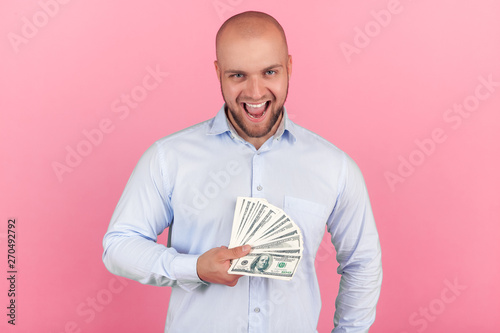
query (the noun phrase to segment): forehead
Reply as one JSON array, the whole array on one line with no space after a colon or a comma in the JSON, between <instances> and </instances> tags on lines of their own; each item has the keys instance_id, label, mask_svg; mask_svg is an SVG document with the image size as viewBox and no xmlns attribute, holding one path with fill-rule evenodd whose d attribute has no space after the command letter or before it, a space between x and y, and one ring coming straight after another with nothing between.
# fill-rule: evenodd
<instances>
[{"instance_id":1,"label":"forehead","mask_svg":"<svg viewBox=\"0 0 500 333\"><path fill-rule=\"evenodd\" d=\"M280 35L274 31L268 31L258 36L246 36L239 34L235 31L228 31L222 38L217 50L217 59L220 66L226 69L228 68L247 71L260 70L275 64L285 64L287 57L286 46Z\"/></svg>"}]
</instances>

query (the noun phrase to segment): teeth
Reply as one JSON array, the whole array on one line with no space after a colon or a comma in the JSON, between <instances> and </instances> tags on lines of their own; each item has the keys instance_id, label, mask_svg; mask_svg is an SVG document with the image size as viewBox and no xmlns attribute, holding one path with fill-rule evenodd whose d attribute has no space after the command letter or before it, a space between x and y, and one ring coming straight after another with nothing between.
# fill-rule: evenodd
<instances>
[{"instance_id":1,"label":"teeth","mask_svg":"<svg viewBox=\"0 0 500 333\"><path fill-rule=\"evenodd\" d=\"M263 106L267 103L266 102L262 102L264 103L253 105L255 104L244 103L249 107L254 108L258 108Z\"/></svg>"}]
</instances>

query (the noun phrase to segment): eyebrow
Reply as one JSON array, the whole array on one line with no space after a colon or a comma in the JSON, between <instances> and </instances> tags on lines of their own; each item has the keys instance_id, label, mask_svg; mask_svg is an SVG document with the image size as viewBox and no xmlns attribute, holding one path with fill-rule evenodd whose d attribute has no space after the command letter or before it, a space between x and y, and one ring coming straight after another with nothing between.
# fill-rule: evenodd
<instances>
[{"instance_id":1,"label":"eyebrow","mask_svg":"<svg viewBox=\"0 0 500 333\"><path fill-rule=\"evenodd\" d=\"M284 66L280 64L275 64L270 66L269 66L263 69L264 72L273 69L277 68L281 68ZM246 74L246 72L245 71L232 69L229 69L224 71L225 74L230 73L239 73Z\"/></svg>"}]
</instances>

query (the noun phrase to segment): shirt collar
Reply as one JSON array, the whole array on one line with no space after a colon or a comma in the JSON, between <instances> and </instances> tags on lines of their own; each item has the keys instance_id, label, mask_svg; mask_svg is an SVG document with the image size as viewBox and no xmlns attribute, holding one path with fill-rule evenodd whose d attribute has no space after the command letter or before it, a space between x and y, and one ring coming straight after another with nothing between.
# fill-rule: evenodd
<instances>
[{"instance_id":1,"label":"shirt collar","mask_svg":"<svg viewBox=\"0 0 500 333\"><path fill-rule=\"evenodd\" d=\"M211 125L208 130L206 135L219 135L228 132L232 135L238 137L239 136L234 128L227 118L225 111L225 104L224 104L213 119ZM294 134L294 123L289 119L285 106L284 109L284 116L274 136L276 138L284 137L288 136L292 142L296 142L296 137Z\"/></svg>"}]
</instances>

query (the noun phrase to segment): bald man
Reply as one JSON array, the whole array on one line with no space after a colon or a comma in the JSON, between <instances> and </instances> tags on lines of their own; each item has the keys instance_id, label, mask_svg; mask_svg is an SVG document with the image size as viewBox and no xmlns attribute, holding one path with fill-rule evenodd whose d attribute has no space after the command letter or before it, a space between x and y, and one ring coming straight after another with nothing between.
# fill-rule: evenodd
<instances>
[{"instance_id":1,"label":"bald man","mask_svg":"<svg viewBox=\"0 0 500 333\"><path fill-rule=\"evenodd\" d=\"M215 70L220 83L224 104L214 118L163 138L148 149L138 163L116 208L104 240L103 261L110 272L147 284L172 287L164 332L316 332L321 306L320 292L315 270L315 257L326 228L337 251L338 273L342 275L334 319L333 332L367 332L373 322L382 279L380 244L364 180L354 161L328 141L290 121L284 106L292 69L292 58L289 54L285 34L280 24L269 15L258 12L246 12L230 17L217 32ZM293 279L289 281L227 274L231 260L250 253L249 245L228 249L236 200L238 196L260 197L285 210L302 231L304 243L303 257ZM169 227L169 247L156 243L156 237Z\"/></svg>"}]
</instances>

